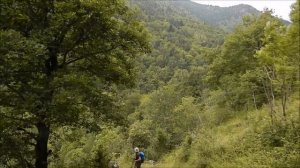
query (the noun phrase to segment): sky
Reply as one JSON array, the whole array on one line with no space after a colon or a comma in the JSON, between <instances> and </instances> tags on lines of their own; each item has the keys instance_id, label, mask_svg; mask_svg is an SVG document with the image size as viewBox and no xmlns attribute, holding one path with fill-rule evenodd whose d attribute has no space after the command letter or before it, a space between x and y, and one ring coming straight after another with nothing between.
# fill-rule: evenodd
<instances>
[{"instance_id":1,"label":"sky","mask_svg":"<svg viewBox=\"0 0 300 168\"><path fill-rule=\"evenodd\" d=\"M276 15L286 20L289 20L290 22L289 14L291 10L290 6L295 2L297 1L295 0L191 0L193 1L202 4L207 4L217 6L226 7L241 4L247 4L252 6L261 11L265 8L272 9L274 10L274 15Z\"/></svg>"}]
</instances>

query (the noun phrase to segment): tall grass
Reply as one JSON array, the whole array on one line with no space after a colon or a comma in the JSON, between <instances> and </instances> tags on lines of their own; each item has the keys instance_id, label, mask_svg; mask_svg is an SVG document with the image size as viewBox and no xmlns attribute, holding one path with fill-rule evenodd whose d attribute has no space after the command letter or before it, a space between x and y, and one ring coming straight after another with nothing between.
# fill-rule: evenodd
<instances>
[{"instance_id":1,"label":"tall grass","mask_svg":"<svg viewBox=\"0 0 300 168\"><path fill-rule=\"evenodd\" d=\"M242 112L238 113L232 118L221 124L213 126L210 123L206 128L205 126L198 130L195 136L191 136L179 147L171 153L165 156L162 156L161 164L156 165L157 168L240 168L267 168L271 167L278 168L300 168L300 137L299 114L299 100L297 96L293 96L289 104L286 121L280 115L279 111L277 115L277 122L273 125L271 125L269 114L267 106L260 109L247 112Z\"/></svg>"}]
</instances>

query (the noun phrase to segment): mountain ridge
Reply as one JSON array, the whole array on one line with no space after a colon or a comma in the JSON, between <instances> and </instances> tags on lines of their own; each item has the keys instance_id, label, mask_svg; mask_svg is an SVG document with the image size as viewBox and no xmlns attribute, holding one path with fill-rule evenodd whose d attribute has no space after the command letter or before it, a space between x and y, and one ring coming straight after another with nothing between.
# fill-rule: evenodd
<instances>
[{"instance_id":1,"label":"mountain ridge","mask_svg":"<svg viewBox=\"0 0 300 168\"><path fill-rule=\"evenodd\" d=\"M185 10L189 11L190 15L191 15L199 20L201 20L213 26L217 26L222 29L226 31L232 31L236 25L240 23L241 22L243 17L247 15L257 15L261 14L261 12L255 8L250 5L245 4L241 4L228 7L222 7L218 6L201 4L188 0L189 1L174 1L177 6L184 9Z\"/></svg>"}]
</instances>

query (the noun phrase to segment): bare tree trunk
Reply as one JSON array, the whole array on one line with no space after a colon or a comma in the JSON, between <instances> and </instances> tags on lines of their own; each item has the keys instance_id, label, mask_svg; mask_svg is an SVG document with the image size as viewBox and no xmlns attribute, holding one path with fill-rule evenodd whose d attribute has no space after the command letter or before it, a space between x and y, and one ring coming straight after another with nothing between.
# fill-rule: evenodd
<instances>
[{"instance_id":1,"label":"bare tree trunk","mask_svg":"<svg viewBox=\"0 0 300 168\"><path fill-rule=\"evenodd\" d=\"M271 100L268 89L267 88L265 83L263 81L263 86L264 90L268 103L270 107L270 111L269 115L270 113L271 122L272 126L274 124L273 113L273 109Z\"/></svg>"},{"instance_id":2,"label":"bare tree trunk","mask_svg":"<svg viewBox=\"0 0 300 168\"><path fill-rule=\"evenodd\" d=\"M297 78L297 81L300 82L300 64L298 64ZM300 118L300 104L299 102L299 107L298 114L299 116L298 117ZM300 91L299 85L296 85L296 90ZM299 99L298 100L300 99L300 93L298 93L299 98L298 96ZM298 58L299 58L299 54L298 53ZM299 60L300 62L300 59L297 60Z\"/></svg>"},{"instance_id":3,"label":"bare tree trunk","mask_svg":"<svg viewBox=\"0 0 300 168\"><path fill-rule=\"evenodd\" d=\"M50 127L47 123L46 125L45 119L47 118L47 110L41 111L37 106L37 112L38 110L37 116L39 119L38 124L37 122L36 126L38 130L38 135L37 135L35 148L36 156L35 167L38 168L47 168L48 166L47 157L48 159L48 143L50 132ZM48 57L50 58L45 61L46 74L48 77L44 87L45 92L41 96L41 102L43 102L42 106L46 109L49 104L51 104L54 91L51 89L50 84L54 77L52 74L57 68L57 57L55 52L53 51L56 51L51 49L49 50L50 56Z\"/></svg>"},{"instance_id":4,"label":"bare tree trunk","mask_svg":"<svg viewBox=\"0 0 300 168\"><path fill-rule=\"evenodd\" d=\"M273 89L273 85L271 81L270 82L270 89L271 99L272 97L271 101L273 114L275 114L276 113L275 108L276 104L275 106L275 98Z\"/></svg>"},{"instance_id":5,"label":"bare tree trunk","mask_svg":"<svg viewBox=\"0 0 300 168\"><path fill-rule=\"evenodd\" d=\"M287 88L286 84L285 77L284 77L281 89L282 99L282 111L284 119L285 121L286 119L286 109L287 95Z\"/></svg>"},{"instance_id":6,"label":"bare tree trunk","mask_svg":"<svg viewBox=\"0 0 300 168\"><path fill-rule=\"evenodd\" d=\"M270 107L270 112L271 122L272 126L274 123L274 119L276 111L275 110L275 98L273 89L272 76L273 78L274 76L274 71L273 73L272 68L269 68L265 66L264 69L268 78L264 83L263 81L263 85L266 96ZM272 77L271 77L269 73L270 73L269 70L270 69Z\"/></svg>"},{"instance_id":7,"label":"bare tree trunk","mask_svg":"<svg viewBox=\"0 0 300 168\"><path fill-rule=\"evenodd\" d=\"M35 167L38 168L47 168L48 162L47 164L48 150L47 146L50 132L49 126L47 126L44 122L40 122L36 124L36 126L38 130L37 142L35 147L36 157Z\"/></svg>"},{"instance_id":8,"label":"bare tree trunk","mask_svg":"<svg viewBox=\"0 0 300 168\"><path fill-rule=\"evenodd\" d=\"M252 95L255 108L255 110L257 110L257 106L256 101L255 93L256 92L252 91Z\"/></svg>"},{"instance_id":9,"label":"bare tree trunk","mask_svg":"<svg viewBox=\"0 0 300 168\"><path fill-rule=\"evenodd\" d=\"M271 74L272 75L271 77L269 73L267 73L270 83L270 92L272 99L272 104L274 112L275 112L275 106L276 108L275 101L274 91L273 84L273 80L276 78L274 69L272 67L270 68Z\"/></svg>"}]
</instances>

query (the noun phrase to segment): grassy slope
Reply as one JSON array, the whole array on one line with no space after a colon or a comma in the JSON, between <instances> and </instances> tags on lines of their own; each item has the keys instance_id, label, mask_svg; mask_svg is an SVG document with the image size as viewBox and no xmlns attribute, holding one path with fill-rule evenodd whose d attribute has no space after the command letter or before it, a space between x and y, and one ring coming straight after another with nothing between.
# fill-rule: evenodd
<instances>
[{"instance_id":1,"label":"grassy slope","mask_svg":"<svg viewBox=\"0 0 300 168\"><path fill-rule=\"evenodd\" d=\"M297 130L299 131L299 98L297 95L290 104L288 111L288 120L285 133L282 133L278 127L270 127L270 120L268 114L268 108L266 107L259 110L245 113L240 113L231 119L221 125L208 128L201 128L191 144L191 145L184 144L167 156L158 164L154 166L150 164L144 164L145 168L151 167L160 168L199 168L205 167L224 168L250 168L285 167L296 168L300 163L300 157L299 134ZM273 145L278 143L282 145Z\"/></svg>"}]
</instances>

